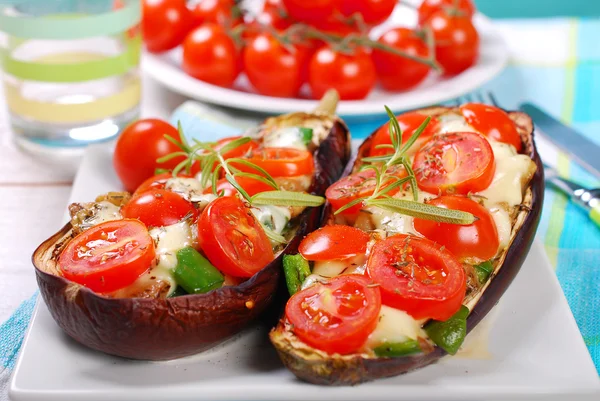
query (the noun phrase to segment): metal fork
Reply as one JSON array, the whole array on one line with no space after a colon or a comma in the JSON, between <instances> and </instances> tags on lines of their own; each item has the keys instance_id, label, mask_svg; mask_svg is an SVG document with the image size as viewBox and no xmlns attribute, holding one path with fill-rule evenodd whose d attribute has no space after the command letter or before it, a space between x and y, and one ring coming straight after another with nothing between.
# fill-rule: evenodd
<instances>
[{"instance_id":1,"label":"metal fork","mask_svg":"<svg viewBox=\"0 0 600 401\"><path fill-rule=\"evenodd\" d=\"M501 108L495 96L490 92L486 92L476 91L478 92L469 93L457 98L455 102L457 106L464 103L469 103L473 102L478 103L490 104Z\"/></svg>"}]
</instances>

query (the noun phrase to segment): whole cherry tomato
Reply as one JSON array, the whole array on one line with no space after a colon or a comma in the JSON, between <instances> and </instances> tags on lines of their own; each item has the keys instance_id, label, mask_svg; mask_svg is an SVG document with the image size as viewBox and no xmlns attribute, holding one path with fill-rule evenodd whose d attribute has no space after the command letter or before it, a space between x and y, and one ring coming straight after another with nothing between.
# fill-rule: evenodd
<instances>
[{"instance_id":1,"label":"whole cherry tomato","mask_svg":"<svg viewBox=\"0 0 600 401\"><path fill-rule=\"evenodd\" d=\"M382 50L374 49L372 56L377 71L377 75L382 85L386 90L393 91L401 91L409 89L421 83L427 76L430 70L428 65ZM424 58L429 57L429 51L427 46L423 39L416 34L413 30L406 28L399 27L388 30L377 41L413 56Z\"/></svg>"},{"instance_id":2,"label":"whole cherry tomato","mask_svg":"<svg viewBox=\"0 0 600 401\"><path fill-rule=\"evenodd\" d=\"M476 63L479 55L479 36L470 18L465 16L460 16L450 15L444 11L438 11L431 16L426 25L431 28L436 42L435 51L435 55L436 59L443 68L445 75L455 75L465 70Z\"/></svg>"},{"instance_id":3,"label":"whole cherry tomato","mask_svg":"<svg viewBox=\"0 0 600 401\"><path fill-rule=\"evenodd\" d=\"M365 254L367 249L367 244L370 239L370 235L360 229L354 227L343 225L328 225L308 234L302 241L299 246L298 251L305 259L313 261L324 260L341 260L361 254Z\"/></svg>"},{"instance_id":4,"label":"whole cherry tomato","mask_svg":"<svg viewBox=\"0 0 600 401\"><path fill-rule=\"evenodd\" d=\"M364 22L370 25L376 25L380 24L389 18L398 2L397 0L344 0L342 3L341 10L344 15L351 16L357 13L361 15Z\"/></svg>"},{"instance_id":5,"label":"whole cherry tomato","mask_svg":"<svg viewBox=\"0 0 600 401\"><path fill-rule=\"evenodd\" d=\"M147 47L150 52L160 52L172 49L182 43L192 26L192 18L185 0L143 0L143 8L142 29L144 41Z\"/></svg>"},{"instance_id":6,"label":"whole cherry tomato","mask_svg":"<svg viewBox=\"0 0 600 401\"><path fill-rule=\"evenodd\" d=\"M336 11L340 10L342 4L344 0L282 0L286 10L291 17L296 20L309 23L319 22L334 14Z\"/></svg>"},{"instance_id":7,"label":"whole cherry tomato","mask_svg":"<svg viewBox=\"0 0 600 401\"><path fill-rule=\"evenodd\" d=\"M312 57L309 66L309 76L308 81L312 91L313 98L320 98L324 95L326 91L333 88L338 92L342 100L356 100L365 98L373 88L376 82L376 71L371 57L365 50L358 48L353 49L351 53L348 54L337 51L328 46L325 46L317 51Z\"/></svg>"},{"instance_id":8,"label":"whole cherry tomato","mask_svg":"<svg viewBox=\"0 0 600 401\"><path fill-rule=\"evenodd\" d=\"M225 26L236 26L242 23L243 21L241 13L234 0L201 0L193 4L191 10L194 26L198 26L207 23L213 23Z\"/></svg>"},{"instance_id":9,"label":"whole cherry tomato","mask_svg":"<svg viewBox=\"0 0 600 401\"><path fill-rule=\"evenodd\" d=\"M157 168L168 169L173 169L182 161L184 157L176 157L162 164L157 163L157 159L167 155L181 150L163 136L166 134L180 141L180 136L177 129L164 121L156 119L142 119L126 127L119 137L117 141L113 158L113 165L126 190L133 192L147 179L153 176Z\"/></svg>"},{"instance_id":10,"label":"whole cherry tomato","mask_svg":"<svg viewBox=\"0 0 600 401\"><path fill-rule=\"evenodd\" d=\"M147 227L160 227L175 224L188 215L196 215L197 211L191 202L188 201L178 194L169 190L161 189L148 189L147 191L135 194L121 209L121 214L126 218L137 219L144 223Z\"/></svg>"},{"instance_id":11,"label":"whole cherry tomato","mask_svg":"<svg viewBox=\"0 0 600 401\"><path fill-rule=\"evenodd\" d=\"M479 132L491 139L508 144L513 145L518 152L522 150L522 141L515 123L504 110L490 105L475 103L467 103L460 107L461 113L468 123Z\"/></svg>"},{"instance_id":12,"label":"whole cherry tomato","mask_svg":"<svg viewBox=\"0 0 600 401\"><path fill-rule=\"evenodd\" d=\"M456 12L461 13L469 18L471 18L475 12L475 7L471 0L424 0L421 4L418 10L419 24L422 25L435 13L439 11L448 11L456 13Z\"/></svg>"},{"instance_id":13,"label":"whole cherry tomato","mask_svg":"<svg viewBox=\"0 0 600 401\"><path fill-rule=\"evenodd\" d=\"M286 30L294 21L288 14L284 7L282 0L267 0L264 4L262 10L256 15L255 19L259 24L273 27L278 30Z\"/></svg>"},{"instance_id":14,"label":"whole cherry tomato","mask_svg":"<svg viewBox=\"0 0 600 401\"><path fill-rule=\"evenodd\" d=\"M241 70L241 57L237 47L234 41L227 33L224 28L216 24L204 24L197 28L188 35L183 45L183 62L182 66L185 72L193 77L212 84L225 87L230 87L238 76Z\"/></svg>"}]
</instances>

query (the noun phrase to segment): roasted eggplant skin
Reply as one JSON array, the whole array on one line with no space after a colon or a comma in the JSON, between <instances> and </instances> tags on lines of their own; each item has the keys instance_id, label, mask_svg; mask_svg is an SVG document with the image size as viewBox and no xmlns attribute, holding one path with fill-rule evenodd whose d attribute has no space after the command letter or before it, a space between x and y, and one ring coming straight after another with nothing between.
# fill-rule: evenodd
<instances>
[{"instance_id":1,"label":"roasted eggplant skin","mask_svg":"<svg viewBox=\"0 0 600 401\"><path fill-rule=\"evenodd\" d=\"M291 328L282 319L277 327L271 331L270 337L284 365L299 378L310 383L328 385L352 385L381 378L399 375L425 366L435 362L447 353L441 348L436 346L432 352L397 358L374 358L361 355L336 356L326 356L319 352L311 353L305 347L299 347L294 344L298 339L290 333ZM537 168L524 197L524 204L518 216L515 224L521 224L516 233L513 227L512 240L499 267L467 319L467 332L471 331L488 313L498 302L520 269L528 253L534 238L541 215L544 191L543 165L534 143L533 122L529 116L520 112L509 112L510 116L516 123L524 145L524 153L530 156ZM361 145L356 156L351 160L345 170L344 175L350 174L355 168L356 161L368 151L374 134L372 134ZM442 107L419 110L424 113L434 115L450 110ZM328 222L332 215L327 205L323 222Z\"/></svg>"},{"instance_id":2,"label":"roasted eggplant skin","mask_svg":"<svg viewBox=\"0 0 600 401\"><path fill-rule=\"evenodd\" d=\"M117 299L105 297L60 276L56 260L62 248L72 237L71 225L67 224L63 229L40 245L34 253L32 259L40 292L52 316L65 333L87 347L113 355L134 359L153 360L169 360L194 354L210 348L239 332L265 310L273 300L281 283L281 266L283 254L296 252L300 241L305 235L319 226L322 208L305 209L296 235L277 258L254 276L240 285L220 288L204 294L190 295L164 299L133 298ZM289 118L306 119L322 119L330 131L315 152L315 171L310 191L315 194L324 194L325 189L340 177L350 155L350 138L348 129L341 119L325 113L296 113L267 120L274 125L279 118L284 125Z\"/></svg>"}]
</instances>

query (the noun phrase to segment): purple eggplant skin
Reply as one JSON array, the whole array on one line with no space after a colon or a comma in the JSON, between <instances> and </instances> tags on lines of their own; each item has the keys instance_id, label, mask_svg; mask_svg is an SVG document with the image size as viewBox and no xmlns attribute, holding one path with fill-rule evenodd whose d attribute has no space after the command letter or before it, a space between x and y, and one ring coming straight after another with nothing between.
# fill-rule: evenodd
<instances>
[{"instance_id":1,"label":"purple eggplant skin","mask_svg":"<svg viewBox=\"0 0 600 401\"><path fill-rule=\"evenodd\" d=\"M309 352L310 348L305 345L298 347L296 343L301 341L290 332L290 326L282 319L277 327L271 331L270 337L284 365L299 378L310 383L326 385L351 385L386 377L394 376L424 367L437 361L447 353L442 348L435 346L432 352L397 358L370 358L363 355L329 356L321 352ZM489 312L498 302L520 269L533 242L541 215L544 193L543 165L534 143L533 123L529 116L520 112L509 112L510 117L516 123L524 145L524 153L531 157L537 168L529 187L531 194L530 200L521 210L526 216L506 253L504 261L494 275L491 281L467 319L467 332L471 331ZM356 156L349 163L345 170L344 175L350 174L355 168L356 161L369 150L374 135L370 135L361 145ZM424 114L435 115L449 110L448 108L436 107L421 110ZM323 223L330 221L331 213L327 205Z\"/></svg>"},{"instance_id":2,"label":"purple eggplant skin","mask_svg":"<svg viewBox=\"0 0 600 401\"><path fill-rule=\"evenodd\" d=\"M273 301L282 281L281 266L283 254L296 252L301 239L320 224L322 208L312 208L304 211L300 219L301 223L295 236L276 259L248 280L237 286L223 287L204 294L188 295L164 299L134 298L115 299L102 296L61 276L56 261L60 251L71 238L71 227L69 223L63 229L40 245L34 253L32 259L40 292L53 318L66 334L87 347L109 354L133 359L152 360L169 360L194 354L212 347L239 332L260 315ZM328 116L322 116L331 119L329 133L315 152L315 172L310 192L323 195L327 187L340 177L350 155L350 139L348 129L340 119Z\"/></svg>"}]
</instances>

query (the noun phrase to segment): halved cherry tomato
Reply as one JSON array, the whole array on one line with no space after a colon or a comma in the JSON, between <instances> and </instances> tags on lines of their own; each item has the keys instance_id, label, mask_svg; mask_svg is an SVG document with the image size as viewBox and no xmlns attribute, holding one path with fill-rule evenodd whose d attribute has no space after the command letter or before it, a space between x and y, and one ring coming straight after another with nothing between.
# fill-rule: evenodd
<instances>
[{"instance_id":1,"label":"halved cherry tomato","mask_svg":"<svg viewBox=\"0 0 600 401\"><path fill-rule=\"evenodd\" d=\"M340 260L366 253L367 245L370 238L368 234L360 229L349 226L341 225L327 225L307 235L300 244L298 250L305 259L313 261L324 260Z\"/></svg>"},{"instance_id":2,"label":"halved cherry tomato","mask_svg":"<svg viewBox=\"0 0 600 401\"><path fill-rule=\"evenodd\" d=\"M222 156L225 159L240 157L244 157L248 155L253 150L259 147L258 143L254 141L250 141L229 151L224 153ZM214 148L216 150L220 150L226 145L234 140L241 138L241 136L235 136L231 137L223 138L218 140Z\"/></svg>"},{"instance_id":3,"label":"halved cherry tomato","mask_svg":"<svg viewBox=\"0 0 600 401\"><path fill-rule=\"evenodd\" d=\"M274 259L274 254L269 240L260 224L247 206L238 198L234 196L219 197L209 204L204 210L198 221L198 237L200 246L212 264L216 266L222 272L235 277L250 277L262 269Z\"/></svg>"},{"instance_id":4,"label":"halved cherry tomato","mask_svg":"<svg viewBox=\"0 0 600 401\"><path fill-rule=\"evenodd\" d=\"M200 0L194 4L191 10L194 26L198 26L207 23L213 23L221 25L234 27L242 23L243 21L241 13L234 0Z\"/></svg>"},{"instance_id":5,"label":"halved cherry tomato","mask_svg":"<svg viewBox=\"0 0 600 401\"><path fill-rule=\"evenodd\" d=\"M463 261L470 258L474 258L481 262L488 260L495 256L499 247L499 242L497 229L491 214L480 204L464 196L443 196L426 202L432 205L444 208L464 211L472 214L478 219L471 225L461 225L445 223L438 223L434 221L414 218L414 226L417 231L427 238L444 246L454 254L459 260Z\"/></svg>"},{"instance_id":6,"label":"halved cherry tomato","mask_svg":"<svg viewBox=\"0 0 600 401\"><path fill-rule=\"evenodd\" d=\"M252 196L258 193L275 190L273 187L259 180L249 177L245 177L239 176L235 178L236 182L248 193L248 195ZM223 196L233 196L238 194L237 190L224 178L217 181L217 193L219 194L223 193ZM213 193L212 186L207 187L204 191L205 194Z\"/></svg>"},{"instance_id":7,"label":"halved cherry tomato","mask_svg":"<svg viewBox=\"0 0 600 401\"><path fill-rule=\"evenodd\" d=\"M466 292L466 277L462 266L453 254L440 245L426 239L402 234L398 234L376 243L373 247L367 263L367 271L371 278L380 285L382 300L383 304L405 311L416 319L429 318L444 321L457 312L461 305Z\"/></svg>"},{"instance_id":8,"label":"halved cherry tomato","mask_svg":"<svg viewBox=\"0 0 600 401\"><path fill-rule=\"evenodd\" d=\"M418 151L413 162L413 168L415 172L419 189L435 194L467 194L471 192L478 192L486 188L491 184L495 171L495 163L493 151L489 143L482 135L471 132L459 132L435 136Z\"/></svg>"},{"instance_id":9,"label":"halved cherry tomato","mask_svg":"<svg viewBox=\"0 0 600 401\"><path fill-rule=\"evenodd\" d=\"M342 13L347 16L351 16L357 13L361 15L365 23L371 25L376 25L380 24L389 18L398 2L397 0L343 0L341 7Z\"/></svg>"},{"instance_id":10,"label":"halved cherry tomato","mask_svg":"<svg viewBox=\"0 0 600 401\"><path fill-rule=\"evenodd\" d=\"M136 195L151 189L165 189L166 183L169 179L173 178L173 174L169 172L165 173L162 173L149 178L146 180L135 190L134 195ZM192 178L192 176L185 174L178 174L177 177L186 178Z\"/></svg>"},{"instance_id":11,"label":"halved cherry tomato","mask_svg":"<svg viewBox=\"0 0 600 401\"><path fill-rule=\"evenodd\" d=\"M322 21L339 10L343 0L282 0L285 7L285 9L292 18L299 21L311 23Z\"/></svg>"},{"instance_id":12,"label":"halved cherry tomato","mask_svg":"<svg viewBox=\"0 0 600 401\"><path fill-rule=\"evenodd\" d=\"M126 218L138 219L149 227L159 227L171 225L178 222L189 214L196 215L197 209L188 201L176 193L162 189L153 189L133 196L121 209L121 214Z\"/></svg>"},{"instance_id":13,"label":"halved cherry tomato","mask_svg":"<svg viewBox=\"0 0 600 401\"><path fill-rule=\"evenodd\" d=\"M351 174L339 180L326 189L326 197L334 211L359 198L372 195L376 186L376 174L373 170L370 169ZM341 214L348 215L357 213L362 209L362 204L360 203L341 212ZM405 177L407 174L403 167L398 166L395 170L388 172L399 178ZM389 180L383 184L381 190L392 184L395 181ZM393 195L398 190L391 190L387 195Z\"/></svg>"},{"instance_id":14,"label":"halved cherry tomato","mask_svg":"<svg viewBox=\"0 0 600 401\"><path fill-rule=\"evenodd\" d=\"M490 105L475 103L467 103L460 107L461 113L468 123L479 132L493 140L513 145L519 153L522 149L522 141L515 123L504 110Z\"/></svg>"},{"instance_id":15,"label":"halved cherry tomato","mask_svg":"<svg viewBox=\"0 0 600 401\"><path fill-rule=\"evenodd\" d=\"M342 275L331 279L326 283L318 283L297 293L291 297L286 306L286 317L293 327L293 331L302 341L311 346L329 353L349 354L359 350L377 325L381 304L381 297L379 289L370 285L372 280L362 275Z\"/></svg>"},{"instance_id":16,"label":"halved cherry tomato","mask_svg":"<svg viewBox=\"0 0 600 401\"><path fill-rule=\"evenodd\" d=\"M407 112L396 117L402 131L402 143L405 144L412 135L428 116L417 112ZM377 145L388 145L392 143L389 128L389 122L378 129L373 139L371 147L369 152L369 156L387 155L393 153L393 150L388 148L376 148ZM412 148L419 149L422 144L438 131L439 127L439 120L433 116L425 129L421 134L419 138Z\"/></svg>"},{"instance_id":17,"label":"halved cherry tomato","mask_svg":"<svg viewBox=\"0 0 600 401\"><path fill-rule=\"evenodd\" d=\"M314 163L312 154L308 151L301 150L290 148L264 148L255 152L247 159L251 162L267 171L273 177L288 177L304 175L312 175L314 168ZM237 168L243 171L257 174L261 174L253 169L244 165L240 165L236 163L231 163Z\"/></svg>"},{"instance_id":18,"label":"halved cherry tomato","mask_svg":"<svg viewBox=\"0 0 600 401\"><path fill-rule=\"evenodd\" d=\"M61 253L58 263L65 278L89 288L94 292L103 293L111 292L127 286L132 283L151 266L155 258L155 250L154 243L143 223L136 220L123 219L101 223L81 233L74 238Z\"/></svg>"},{"instance_id":19,"label":"halved cherry tomato","mask_svg":"<svg viewBox=\"0 0 600 401\"><path fill-rule=\"evenodd\" d=\"M419 24L422 25L435 13L439 11L446 11L463 13L465 17L472 18L475 12L475 7L471 0L424 0L419 7L418 12L419 20Z\"/></svg>"}]
</instances>

